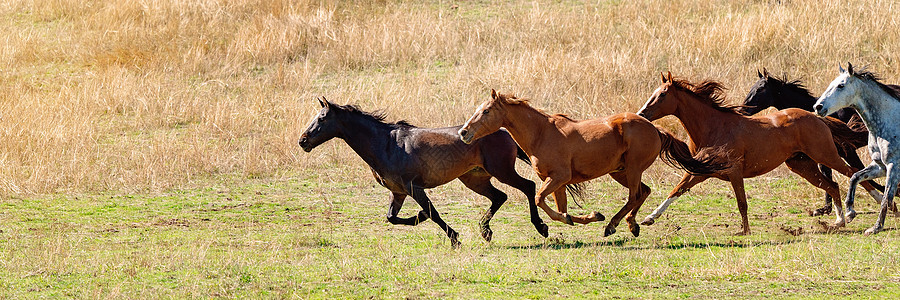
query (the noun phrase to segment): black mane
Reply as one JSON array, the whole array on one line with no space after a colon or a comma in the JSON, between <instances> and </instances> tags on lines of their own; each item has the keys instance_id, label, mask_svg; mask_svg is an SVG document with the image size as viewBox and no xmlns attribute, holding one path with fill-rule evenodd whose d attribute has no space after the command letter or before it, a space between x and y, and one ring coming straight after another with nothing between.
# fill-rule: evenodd
<instances>
[{"instance_id":1,"label":"black mane","mask_svg":"<svg viewBox=\"0 0 900 300\"><path fill-rule=\"evenodd\" d=\"M807 95L811 97L815 97L805 86L801 80L797 79L791 80L787 79L787 74L779 78L772 76L767 76L767 81L775 80L773 81L779 84L785 88L791 90L796 93L803 95Z\"/></svg>"},{"instance_id":2,"label":"black mane","mask_svg":"<svg viewBox=\"0 0 900 300\"><path fill-rule=\"evenodd\" d=\"M386 117L386 113L380 110L369 112L364 111L360 109L354 105L349 104L345 105L335 105L340 109L346 112L358 115L366 119L376 122L388 125L394 125L406 127L417 127L404 120L400 120L392 123L385 121Z\"/></svg>"}]
</instances>

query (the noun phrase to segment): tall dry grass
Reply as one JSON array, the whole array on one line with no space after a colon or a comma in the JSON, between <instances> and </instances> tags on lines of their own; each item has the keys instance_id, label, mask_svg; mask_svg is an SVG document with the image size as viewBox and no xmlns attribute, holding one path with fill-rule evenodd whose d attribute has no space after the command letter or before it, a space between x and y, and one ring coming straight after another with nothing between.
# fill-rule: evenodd
<instances>
[{"instance_id":1,"label":"tall dry grass","mask_svg":"<svg viewBox=\"0 0 900 300\"><path fill-rule=\"evenodd\" d=\"M314 171L356 159L341 143L331 143L309 154L300 152L295 140L316 108L311 99L323 95L338 103L356 103L365 109L384 109L395 119L405 118L420 126L435 127L462 123L491 88L531 98L543 109L586 118L637 109L658 83L658 71L669 71L690 78L715 78L729 85L731 98L740 100L760 67L801 77L816 92L834 77L838 62L867 64L893 82L898 81L899 22L894 1L591 1L482 2L478 1L381 1L157 0L135 1L15 0L0 5L0 197L43 193L105 190L161 190L215 175L268 176L301 171ZM355 176L366 174L355 162L352 168L332 168ZM670 118L661 123L679 130Z\"/></svg>"}]
</instances>

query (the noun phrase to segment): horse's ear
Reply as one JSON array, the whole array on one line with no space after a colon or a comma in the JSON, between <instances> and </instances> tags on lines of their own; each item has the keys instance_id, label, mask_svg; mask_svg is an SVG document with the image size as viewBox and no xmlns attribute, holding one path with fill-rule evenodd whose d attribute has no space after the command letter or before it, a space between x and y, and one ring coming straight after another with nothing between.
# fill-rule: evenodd
<instances>
[{"instance_id":1,"label":"horse's ear","mask_svg":"<svg viewBox=\"0 0 900 300\"><path fill-rule=\"evenodd\" d=\"M498 100L498 95L496 91L494 90L496 89L492 89L491 91L491 95L492 99L496 100L497 98Z\"/></svg>"},{"instance_id":2,"label":"horse's ear","mask_svg":"<svg viewBox=\"0 0 900 300\"><path fill-rule=\"evenodd\" d=\"M852 64L849 61L848 63L848 67L847 72L852 75L854 74L854 72Z\"/></svg>"},{"instance_id":3,"label":"horse's ear","mask_svg":"<svg viewBox=\"0 0 900 300\"><path fill-rule=\"evenodd\" d=\"M664 73L660 72L660 76L662 77L660 77L662 81L662 83L666 83L667 81L665 76Z\"/></svg>"},{"instance_id":4,"label":"horse's ear","mask_svg":"<svg viewBox=\"0 0 900 300\"><path fill-rule=\"evenodd\" d=\"M673 80L672 75L670 71L667 71L667 78L668 82L672 82Z\"/></svg>"},{"instance_id":5,"label":"horse's ear","mask_svg":"<svg viewBox=\"0 0 900 300\"><path fill-rule=\"evenodd\" d=\"M316 100L321 107L325 107L326 105L324 101L320 97L316 97Z\"/></svg>"},{"instance_id":6,"label":"horse's ear","mask_svg":"<svg viewBox=\"0 0 900 300\"><path fill-rule=\"evenodd\" d=\"M847 71L843 69L842 65L839 64L839 71L840 73L844 73Z\"/></svg>"},{"instance_id":7,"label":"horse's ear","mask_svg":"<svg viewBox=\"0 0 900 300\"><path fill-rule=\"evenodd\" d=\"M757 69L758 78L760 79L764 78L763 77L762 73L758 70Z\"/></svg>"},{"instance_id":8,"label":"horse's ear","mask_svg":"<svg viewBox=\"0 0 900 300\"><path fill-rule=\"evenodd\" d=\"M768 74L767 68L764 67L763 70L763 76L768 77L769 77L769 72Z\"/></svg>"}]
</instances>

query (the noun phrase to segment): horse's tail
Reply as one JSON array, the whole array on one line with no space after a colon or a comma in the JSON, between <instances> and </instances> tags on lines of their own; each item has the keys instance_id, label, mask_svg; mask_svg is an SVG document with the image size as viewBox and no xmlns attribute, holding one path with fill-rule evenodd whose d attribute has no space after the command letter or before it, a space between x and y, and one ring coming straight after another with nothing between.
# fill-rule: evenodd
<instances>
[{"instance_id":1,"label":"horse's tail","mask_svg":"<svg viewBox=\"0 0 900 300\"><path fill-rule=\"evenodd\" d=\"M855 130L845 123L833 117L818 117L830 128L835 145L839 151L851 152L855 152L857 148L864 146L868 144L868 131Z\"/></svg>"},{"instance_id":2,"label":"horse's tail","mask_svg":"<svg viewBox=\"0 0 900 300\"><path fill-rule=\"evenodd\" d=\"M726 157L725 153L711 153L704 151L706 154L704 159L697 159L693 157L687 144L678 139L668 132L658 127L657 128L662 144L660 155L664 162L671 166L695 175L710 174L727 169L730 165L722 160Z\"/></svg>"},{"instance_id":3,"label":"horse's tail","mask_svg":"<svg viewBox=\"0 0 900 300\"><path fill-rule=\"evenodd\" d=\"M584 209L577 200L579 199L583 199L586 197L586 193L584 190L584 183L578 183L576 184L572 184L566 185L566 189L570 196L572 196L573 200L578 207ZM517 158L522 161L528 163L530 166L531 162L529 155L526 154L522 148L517 145Z\"/></svg>"}]
</instances>

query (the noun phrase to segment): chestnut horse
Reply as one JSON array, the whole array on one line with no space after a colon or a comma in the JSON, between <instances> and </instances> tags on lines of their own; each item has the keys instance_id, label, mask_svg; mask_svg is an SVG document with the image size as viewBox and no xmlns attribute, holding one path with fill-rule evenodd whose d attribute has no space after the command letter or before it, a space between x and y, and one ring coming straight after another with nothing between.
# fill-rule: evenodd
<instances>
[{"instance_id":1,"label":"chestnut horse","mask_svg":"<svg viewBox=\"0 0 900 300\"><path fill-rule=\"evenodd\" d=\"M763 116L743 116L737 112L738 107L724 105L722 84L714 81L705 81L696 85L681 79L673 79L670 73L662 78L662 85L657 88L638 114L652 121L670 115L677 117L687 131L690 138L690 147L693 153L709 147L722 147L732 164L729 169L707 175L685 174L663 203L641 223L645 225L651 225L672 202L695 185L711 177L717 178L731 183L742 219L742 231L736 234L745 235L750 233L743 179L762 175L774 169L782 163L815 186L824 190L835 199L841 199L838 184L826 177L817 169L818 162L849 177L858 170L845 164L839 155L835 143L846 145L848 136L852 136L852 131L843 123L835 119L820 118L809 112L800 109L790 108ZM846 222L840 201L834 201L837 217L833 228L842 227Z\"/></svg>"},{"instance_id":2,"label":"chestnut horse","mask_svg":"<svg viewBox=\"0 0 900 300\"><path fill-rule=\"evenodd\" d=\"M342 139L368 164L376 181L392 192L387 219L392 224L416 225L430 218L447 234L454 248L459 247L458 234L443 221L425 192L425 189L439 186L458 178L466 187L491 200L491 206L481 220L481 235L489 242L493 235L488 222L507 199L507 195L490 184L492 177L521 191L528 199L531 221L540 234L546 238L549 229L539 216L534 202L535 184L517 174L514 166L517 155L521 159L528 161L507 132L497 132L472 145L462 143L455 135L460 126L433 129L415 127L403 121L392 123L385 122L382 114L364 112L351 105L337 105L323 99L317 101L322 108L301 136L298 144L307 152L333 138ZM403 218L397 216L407 196L411 196L422 208L416 216Z\"/></svg>"},{"instance_id":3,"label":"chestnut horse","mask_svg":"<svg viewBox=\"0 0 900 300\"><path fill-rule=\"evenodd\" d=\"M694 173L709 173L725 168L719 163L693 159L686 144L642 118L632 113L617 114L601 119L577 121L561 114L549 115L530 106L527 100L510 95L498 94L492 89L491 99L481 104L473 115L458 132L462 142L472 143L497 131L502 127L506 128L524 152L531 158L532 165L543 183L537 195L536 202L552 219L572 225L576 222L583 224L604 220L596 211L590 216L571 216L567 214L567 200L564 185L579 183L608 174L620 184L629 189L628 201L606 226L604 236L612 235L624 215L628 213L626 220L633 235L638 237L640 228L634 218L640 207L650 193L650 188L641 181L642 173L661 155L665 161ZM557 207L561 213L550 208L543 200L553 192Z\"/></svg>"}]
</instances>

